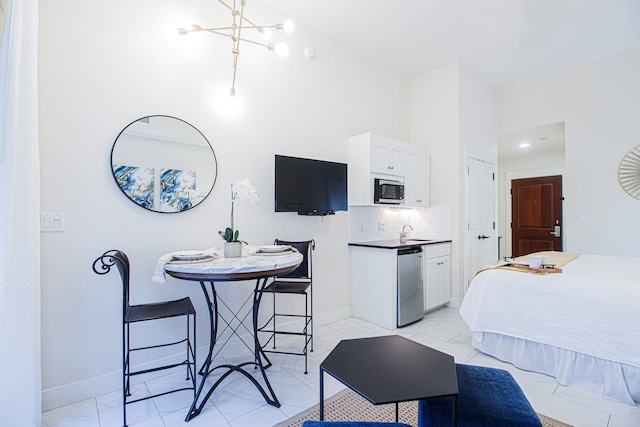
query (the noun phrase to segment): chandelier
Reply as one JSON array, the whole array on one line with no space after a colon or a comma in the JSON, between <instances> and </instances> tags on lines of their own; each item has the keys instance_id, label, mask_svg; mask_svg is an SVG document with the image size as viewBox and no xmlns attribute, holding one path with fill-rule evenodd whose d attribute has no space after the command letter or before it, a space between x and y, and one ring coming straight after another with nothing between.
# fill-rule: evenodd
<instances>
[{"instance_id":1,"label":"chandelier","mask_svg":"<svg viewBox=\"0 0 640 427\"><path fill-rule=\"evenodd\" d=\"M289 48L286 43L280 43L274 44L245 38L247 30L255 31L266 41L270 40L272 33L271 29L278 30L282 30L287 33L291 33L294 28L293 22L289 20L271 25L257 25L247 18L244 14L246 4L246 0L233 0L232 6L228 4L223 0L217 0L230 11L232 19L230 27L208 28L204 28L194 23L190 28L177 28L178 35L185 35L196 32L206 32L229 38L232 43L232 63L233 73L232 84L230 90L230 95L235 97L235 86L238 58L240 51L240 41L264 47L275 52L278 56L283 57L287 56L289 52Z\"/></svg>"}]
</instances>

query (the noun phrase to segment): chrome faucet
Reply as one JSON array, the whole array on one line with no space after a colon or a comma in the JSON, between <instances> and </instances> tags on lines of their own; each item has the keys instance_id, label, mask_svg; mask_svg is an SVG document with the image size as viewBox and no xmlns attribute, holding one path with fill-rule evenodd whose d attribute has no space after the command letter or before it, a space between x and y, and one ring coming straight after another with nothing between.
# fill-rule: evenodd
<instances>
[{"instance_id":1,"label":"chrome faucet","mask_svg":"<svg viewBox=\"0 0 640 427\"><path fill-rule=\"evenodd\" d=\"M409 227L413 232L413 230L412 226L407 224L403 226L402 231L400 234L400 243L401 245L405 245L407 241L407 232L405 231L406 227Z\"/></svg>"}]
</instances>

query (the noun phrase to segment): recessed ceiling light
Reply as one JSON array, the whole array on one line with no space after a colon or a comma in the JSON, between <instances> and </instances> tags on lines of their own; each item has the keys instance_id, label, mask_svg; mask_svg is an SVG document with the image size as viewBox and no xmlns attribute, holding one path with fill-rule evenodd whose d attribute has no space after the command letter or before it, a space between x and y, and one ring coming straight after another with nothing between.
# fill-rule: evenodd
<instances>
[{"instance_id":1,"label":"recessed ceiling light","mask_svg":"<svg viewBox=\"0 0 640 427\"><path fill-rule=\"evenodd\" d=\"M522 148L526 148L530 146L530 144L525 142L526 143L523 143L519 144L519 147Z\"/></svg>"}]
</instances>

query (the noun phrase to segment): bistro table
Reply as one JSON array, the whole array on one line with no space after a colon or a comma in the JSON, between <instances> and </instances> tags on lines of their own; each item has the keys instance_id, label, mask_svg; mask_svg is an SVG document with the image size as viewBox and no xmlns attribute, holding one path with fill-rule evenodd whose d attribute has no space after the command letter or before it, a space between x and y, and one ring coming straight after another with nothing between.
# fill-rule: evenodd
<instances>
[{"instance_id":1,"label":"bistro table","mask_svg":"<svg viewBox=\"0 0 640 427\"><path fill-rule=\"evenodd\" d=\"M259 306L265 286L269 278L292 271L303 261L303 255L296 251L289 250L278 254L268 253L260 254L259 247L243 248L243 256L236 258L225 258L221 256L210 257L191 261L170 261L164 265L164 271L169 275L179 279L199 282L207 303L210 323L210 337L208 355L200 371L202 378L195 397L185 421L189 421L200 413L209 398L222 381L234 372L239 372L252 382L261 393L266 402L276 407L281 406L269 382L265 370L272 364L262 351L257 335ZM230 329L231 333L221 345L220 351L232 337L237 336L253 353L252 360L235 365L227 364L212 366L214 357L213 352L218 340L221 327L225 325L224 330ZM216 289L216 282L230 282L256 280L255 288L243 305L234 312L221 298ZM208 375L219 369L226 370L209 389L201 400L200 399ZM259 369L267 390L243 367L252 366ZM248 345L237 330L242 327L249 332L251 341ZM225 319L219 311L220 302L230 310L230 319ZM252 330L246 327L242 321L252 314ZM240 313L252 297L252 303L246 314ZM239 325L232 326L234 320ZM205 284L209 283L209 290Z\"/></svg>"}]
</instances>

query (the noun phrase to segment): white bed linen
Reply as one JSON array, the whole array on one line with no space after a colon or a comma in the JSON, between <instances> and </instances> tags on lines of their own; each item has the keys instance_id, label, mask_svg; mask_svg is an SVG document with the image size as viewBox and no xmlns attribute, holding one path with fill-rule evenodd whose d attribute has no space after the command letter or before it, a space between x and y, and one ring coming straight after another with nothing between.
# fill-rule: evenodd
<instances>
[{"instance_id":1,"label":"white bed linen","mask_svg":"<svg viewBox=\"0 0 640 427\"><path fill-rule=\"evenodd\" d=\"M473 345L480 350L520 367L552 375L563 385L573 384L627 403L640 402L640 258L582 255L564 266L562 273L542 275L502 270L488 270L481 273L473 280L460 308L460 314L474 334Z\"/></svg>"},{"instance_id":2,"label":"white bed linen","mask_svg":"<svg viewBox=\"0 0 640 427\"><path fill-rule=\"evenodd\" d=\"M640 402L640 368L625 364L602 359L569 350L503 335L490 333L473 333L472 345L480 351L525 370L537 372L552 376L562 385L579 387L592 393L632 405Z\"/></svg>"}]
</instances>

